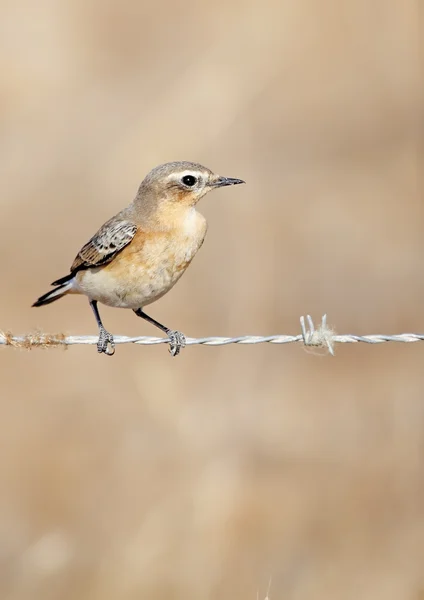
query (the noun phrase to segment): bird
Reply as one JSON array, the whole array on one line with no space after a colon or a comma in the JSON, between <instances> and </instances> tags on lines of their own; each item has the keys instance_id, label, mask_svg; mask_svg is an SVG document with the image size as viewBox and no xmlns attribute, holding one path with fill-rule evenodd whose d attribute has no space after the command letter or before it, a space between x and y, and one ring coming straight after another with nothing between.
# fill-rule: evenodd
<instances>
[{"instance_id":1,"label":"bird","mask_svg":"<svg viewBox=\"0 0 424 600\"><path fill-rule=\"evenodd\" d=\"M169 352L175 357L185 345L185 336L179 331L170 329L146 314L143 308L164 296L177 282L186 270L203 243L207 232L207 222L204 216L195 209L198 201L210 191L222 187L246 183L240 179L220 176L200 164L186 161L164 163L152 169L141 183L134 199L129 205L103 224L90 240L80 249L71 266L69 274L56 280L51 284L54 288L40 297L32 306L39 307L52 303L69 294L81 294L87 296L96 320L99 333L97 348L99 353L111 356L115 353L114 336L105 329L99 312L98 303L113 307L132 309L136 315L163 331L169 337Z\"/></svg>"}]
</instances>

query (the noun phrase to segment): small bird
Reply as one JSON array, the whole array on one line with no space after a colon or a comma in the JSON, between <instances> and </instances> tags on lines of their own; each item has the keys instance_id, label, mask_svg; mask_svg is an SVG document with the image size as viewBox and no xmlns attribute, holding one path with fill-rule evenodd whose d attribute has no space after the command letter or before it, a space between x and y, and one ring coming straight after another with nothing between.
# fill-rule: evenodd
<instances>
[{"instance_id":1,"label":"small bird","mask_svg":"<svg viewBox=\"0 0 424 600\"><path fill-rule=\"evenodd\" d=\"M211 190L220 187L246 183L240 179L219 176L200 164L182 161L168 163L155 167L143 180L132 203L104 224L90 240L80 250L71 266L69 274L53 282L54 289L41 296L32 306L37 307L51 303L68 294L85 294L88 298L99 328L98 352L113 355L115 351L114 337L104 328L97 306L98 302L114 307L132 309L135 314L165 332L170 340L169 350L174 357L185 344L185 337L181 332L172 330L155 320L144 312L144 307L158 300L172 288L183 274L202 245L207 231L207 221L195 208L198 201Z\"/></svg>"}]
</instances>

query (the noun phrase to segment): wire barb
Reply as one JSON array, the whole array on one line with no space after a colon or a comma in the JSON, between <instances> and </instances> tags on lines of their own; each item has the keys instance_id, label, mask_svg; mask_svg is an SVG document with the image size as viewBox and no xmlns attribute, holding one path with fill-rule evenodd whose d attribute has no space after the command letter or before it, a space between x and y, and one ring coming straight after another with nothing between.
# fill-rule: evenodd
<instances>
[{"instance_id":1,"label":"wire barb","mask_svg":"<svg viewBox=\"0 0 424 600\"><path fill-rule=\"evenodd\" d=\"M312 346L322 348L327 348L329 353L334 357L334 346L333 342L334 335L334 331L327 327L327 315L325 314L322 318L321 324L317 330L316 330L311 316L308 314L306 318L308 322L309 329L306 331L305 322L305 316L300 317L300 321L304 346Z\"/></svg>"},{"instance_id":2,"label":"wire barb","mask_svg":"<svg viewBox=\"0 0 424 600\"><path fill-rule=\"evenodd\" d=\"M320 325L316 329L311 316L300 317L301 335L283 335L257 336L247 335L236 337L220 337L186 338L186 346L198 345L219 346L231 344L241 344L246 345L264 343L278 344L301 343L306 347L325 348L333 357L335 343L360 343L377 344L389 342L408 343L413 343L424 340L424 334L412 333L405 333L392 335L380 334L371 334L362 336L351 334L338 335L327 324L327 315L323 316ZM66 336L62 333L56 334L48 334L40 332L35 332L24 335L15 335L0 330L0 345L24 349L41 348L46 349L56 347L66 348L72 345L97 345L99 336ZM135 337L121 336L114 336L115 345L130 343L143 345L170 344L170 338L149 337L139 336Z\"/></svg>"}]
</instances>

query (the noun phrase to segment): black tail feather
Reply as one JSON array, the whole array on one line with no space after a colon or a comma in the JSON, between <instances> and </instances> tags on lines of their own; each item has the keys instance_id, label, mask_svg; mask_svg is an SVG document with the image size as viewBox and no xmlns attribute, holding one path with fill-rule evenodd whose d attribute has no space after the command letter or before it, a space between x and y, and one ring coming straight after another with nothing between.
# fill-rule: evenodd
<instances>
[{"instance_id":1,"label":"black tail feather","mask_svg":"<svg viewBox=\"0 0 424 600\"><path fill-rule=\"evenodd\" d=\"M73 272L51 283L52 286L59 286L64 284L71 280L74 276Z\"/></svg>"},{"instance_id":2,"label":"black tail feather","mask_svg":"<svg viewBox=\"0 0 424 600\"><path fill-rule=\"evenodd\" d=\"M49 304L59 299L68 292L71 286L68 285L68 280L61 285L50 291L41 296L32 306L34 307L38 307Z\"/></svg>"}]
</instances>

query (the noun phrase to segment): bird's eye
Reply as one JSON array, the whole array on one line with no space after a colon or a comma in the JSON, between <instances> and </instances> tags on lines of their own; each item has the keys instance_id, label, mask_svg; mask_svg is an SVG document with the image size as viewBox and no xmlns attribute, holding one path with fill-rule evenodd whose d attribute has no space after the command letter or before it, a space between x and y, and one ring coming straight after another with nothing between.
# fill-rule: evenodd
<instances>
[{"instance_id":1,"label":"bird's eye","mask_svg":"<svg viewBox=\"0 0 424 600\"><path fill-rule=\"evenodd\" d=\"M197 182L197 178L195 176L191 175L185 175L182 179L182 183L187 186L189 187L193 187Z\"/></svg>"}]
</instances>

